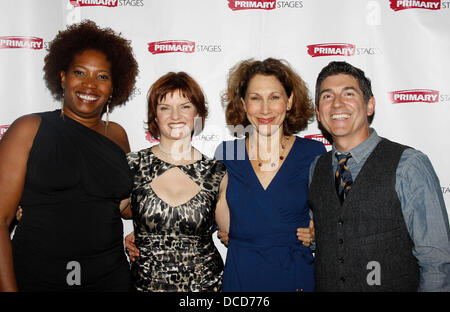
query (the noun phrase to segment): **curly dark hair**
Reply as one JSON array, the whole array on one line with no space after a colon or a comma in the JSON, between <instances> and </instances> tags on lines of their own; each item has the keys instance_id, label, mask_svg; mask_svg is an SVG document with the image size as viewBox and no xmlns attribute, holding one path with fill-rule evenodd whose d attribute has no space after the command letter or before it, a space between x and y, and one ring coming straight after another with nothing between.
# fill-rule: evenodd
<instances>
[{"instance_id":1,"label":"curly dark hair","mask_svg":"<svg viewBox=\"0 0 450 312\"><path fill-rule=\"evenodd\" d=\"M56 100L61 100L63 96L63 89L61 85L61 71L67 71L75 56L89 49L95 50L104 53L111 66L111 71L113 86L113 92L110 104L110 109L123 104L128 101L133 90L138 72L138 65L135 59L130 42L122 37L109 28L99 28L93 21L85 20L80 23L68 26L66 30L60 31L58 33L47 49L48 53L45 57L44 62L44 78L51 93Z\"/></svg>"},{"instance_id":2,"label":"curly dark hair","mask_svg":"<svg viewBox=\"0 0 450 312\"><path fill-rule=\"evenodd\" d=\"M199 85L191 76L184 72L169 72L161 77L153 83L148 92L147 100L148 108L148 119L147 123L149 131L154 138L158 138L160 135L158 126L156 122L157 108L158 103L162 100L169 94L178 91L196 107L198 115L202 120L202 131L208 114L208 108L204 93Z\"/></svg>"},{"instance_id":3,"label":"curly dark hair","mask_svg":"<svg viewBox=\"0 0 450 312\"><path fill-rule=\"evenodd\" d=\"M222 95L222 103L226 108L226 120L228 125L236 126L241 125L245 127L250 124L243 109L241 99L245 98L246 91L251 78L258 74L268 76L275 76L283 86L289 98L293 93L292 108L286 113L286 117L283 123L283 130L285 135L291 135L305 129L314 116L314 107L305 83L302 79L292 68L287 61L272 58L268 58L262 61L258 61L251 59L242 61L230 69L227 84L227 89Z\"/></svg>"}]
</instances>

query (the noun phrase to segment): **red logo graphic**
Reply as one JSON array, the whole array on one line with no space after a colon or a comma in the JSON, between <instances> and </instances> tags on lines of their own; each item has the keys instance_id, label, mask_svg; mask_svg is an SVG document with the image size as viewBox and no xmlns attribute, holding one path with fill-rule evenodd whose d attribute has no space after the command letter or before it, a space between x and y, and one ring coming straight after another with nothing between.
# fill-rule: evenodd
<instances>
[{"instance_id":1,"label":"red logo graphic","mask_svg":"<svg viewBox=\"0 0 450 312\"><path fill-rule=\"evenodd\" d=\"M234 11L238 10L255 9L273 10L276 6L276 0L246 0L242 1L234 0L228 0L228 5L230 9Z\"/></svg>"},{"instance_id":2,"label":"red logo graphic","mask_svg":"<svg viewBox=\"0 0 450 312\"><path fill-rule=\"evenodd\" d=\"M193 42L185 40L169 40L165 41L160 41L156 42L148 43L148 50L153 54L172 53L176 52L185 53L193 53L195 50L195 42Z\"/></svg>"},{"instance_id":3,"label":"red logo graphic","mask_svg":"<svg viewBox=\"0 0 450 312\"><path fill-rule=\"evenodd\" d=\"M331 144L323 135L319 134L314 134L310 135L306 135L303 137L314 140L321 142L325 145L331 145Z\"/></svg>"},{"instance_id":4,"label":"red logo graphic","mask_svg":"<svg viewBox=\"0 0 450 312\"><path fill-rule=\"evenodd\" d=\"M160 140L153 137L149 131L145 131L146 136L146 140L150 142L151 143L156 143L160 142Z\"/></svg>"},{"instance_id":5,"label":"red logo graphic","mask_svg":"<svg viewBox=\"0 0 450 312\"><path fill-rule=\"evenodd\" d=\"M351 56L355 54L355 45L351 44L343 43L325 43L323 44L315 44L307 46L308 50L308 54L312 56L312 57L329 56L341 55L342 56Z\"/></svg>"},{"instance_id":6,"label":"red logo graphic","mask_svg":"<svg viewBox=\"0 0 450 312\"><path fill-rule=\"evenodd\" d=\"M426 103L437 103L439 98L439 91L426 89L411 89L413 90L408 90L394 91L389 93L392 104L411 103L419 102Z\"/></svg>"},{"instance_id":7,"label":"red logo graphic","mask_svg":"<svg viewBox=\"0 0 450 312\"><path fill-rule=\"evenodd\" d=\"M441 5L441 1L439 0L390 0L390 7L395 11L397 11L407 9L416 9L414 8L420 9L439 10Z\"/></svg>"},{"instance_id":8,"label":"red logo graphic","mask_svg":"<svg viewBox=\"0 0 450 312\"><path fill-rule=\"evenodd\" d=\"M0 37L0 49L15 48L22 48L35 49L35 50L44 48L43 47L43 39L41 38L36 37L14 36L4 36Z\"/></svg>"},{"instance_id":9,"label":"red logo graphic","mask_svg":"<svg viewBox=\"0 0 450 312\"><path fill-rule=\"evenodd\" d=\"M0 126L0 141L1 139L6 132L9 127L9 125L2 125L4 126Z\"/></svg>"},{"instance_id":10,"label":"red logo graphic","mask_svg":"<svg viewBox=\"0 0 450 312\"><path fill-rule=\"evenodd\" d=\"M70 2L74 7L93 6L98 6L113 7L117 7L118 3L118 0L70 0Z\"/></svg>"}]
</instances>

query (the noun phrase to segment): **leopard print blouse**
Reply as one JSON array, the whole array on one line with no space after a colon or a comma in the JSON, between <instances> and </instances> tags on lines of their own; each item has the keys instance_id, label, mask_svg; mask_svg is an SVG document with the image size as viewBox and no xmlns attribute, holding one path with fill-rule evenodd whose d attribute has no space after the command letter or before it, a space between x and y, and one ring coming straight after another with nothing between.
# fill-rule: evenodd
<instances>
[{"instance_id":1,"label":"leopard print blouse","mask_svg":"<svg viewBox=\"0 0 450 312\"><path fill-rule=\"evenodd\" d=\"M226 171L225 167L221 161L203 158L193 164L177 166L163 161L155 156L149 147L138 152L132 152L127 155L129 165L134 174L134 184L131 199L135 237L135 243L140 253L140 258L131 264L134 286L137 291L184 291L220 291L223 268L223 261L212 239L214 228L215 207L219 194L219 185ZM153 180L168 170L177 167L195 182L202 189L186 203L176 206L172 206L162 200L155 194L150 185Z\"/></svg>"}]
</instances>

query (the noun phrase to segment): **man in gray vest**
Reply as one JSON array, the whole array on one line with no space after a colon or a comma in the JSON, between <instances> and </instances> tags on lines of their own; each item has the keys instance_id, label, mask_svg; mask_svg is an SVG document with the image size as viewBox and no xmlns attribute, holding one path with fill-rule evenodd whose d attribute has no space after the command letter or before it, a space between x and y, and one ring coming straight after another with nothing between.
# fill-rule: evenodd
<instances>
[{"instance_id":1,"label":"man in gray vest","mask_svg":"<svg viewBox=\"0 0 450 312\"><path fill-rule=\"evenodd\" d=\"M361 70L345 62L332 62L322 70L317 78L315 100L318 122L331 135L333 142L332 151L318 157L311 165L309 202L314 218L316 237L315 271L317 291L450 291L450 234L448 216L437 176L427 156L417 150L379 137L374 129L369 127L375 108L375 100L372 93L370 81Z\"/></svg>"}]
</instances>

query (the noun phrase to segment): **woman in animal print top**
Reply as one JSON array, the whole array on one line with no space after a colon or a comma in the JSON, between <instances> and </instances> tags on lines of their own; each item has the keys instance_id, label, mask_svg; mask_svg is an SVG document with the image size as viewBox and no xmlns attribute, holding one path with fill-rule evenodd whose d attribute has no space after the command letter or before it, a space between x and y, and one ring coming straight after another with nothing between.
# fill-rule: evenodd
<instances>
[{"instance_id":1,"label":"woman in animal print top","mask_svg":"<svg viewBox=\"0 0 450 312\"><path fill-rule=\"evenodd\" d=\"M123 210L122 216L133 217L135 245L140 257L131 257L133 261L131 267L135 290L140 291L220 291L223 268L223 261L212 239L216 221L220 227L227 228L228 218L223 189L226 182L226 170L222 162L207 158L191 146L191 137L195 129L202 129L207 113L205 97L199 85L187 74L183 72L176 73L170 72L159 79L152 85L148 97L148 128L152 136L160 139L160 145L127 154L130 169L134 172L134 184L131 197L131 204Z\"/></svg>"}]
</instances>

